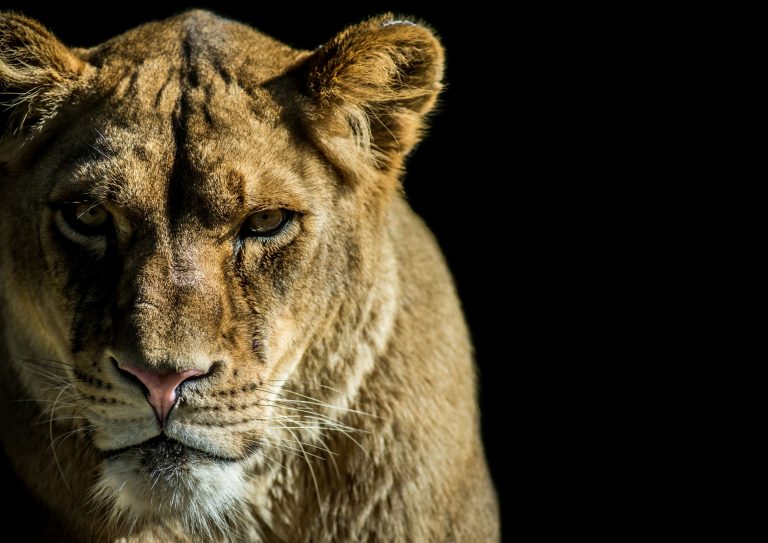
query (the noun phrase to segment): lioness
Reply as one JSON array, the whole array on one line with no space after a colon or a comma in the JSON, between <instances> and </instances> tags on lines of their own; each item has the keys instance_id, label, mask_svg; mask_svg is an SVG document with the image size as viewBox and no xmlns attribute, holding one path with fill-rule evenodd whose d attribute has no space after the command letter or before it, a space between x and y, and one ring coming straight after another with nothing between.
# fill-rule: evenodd
<instances>
[{"instance_id":1,"label":"lioness","mask_svg":"<svg viewBox=\"0 0 768 543\"><path fill-rule=\"evenodd\" d=\"M421 24L382 15L349 28L313 52L292 49L246 26L194 10L164 21L146 24L91 49L68 49L35 20L0 12L0 198L0 354L3 446L20 479L48 512L57 540L98 541L430 542L499 540L498 511L479 436L471 348L453 284L435 241L400 193L404 159L418 140L441 86L444 52L434 33Z\"/></svg>"}]
</instances>

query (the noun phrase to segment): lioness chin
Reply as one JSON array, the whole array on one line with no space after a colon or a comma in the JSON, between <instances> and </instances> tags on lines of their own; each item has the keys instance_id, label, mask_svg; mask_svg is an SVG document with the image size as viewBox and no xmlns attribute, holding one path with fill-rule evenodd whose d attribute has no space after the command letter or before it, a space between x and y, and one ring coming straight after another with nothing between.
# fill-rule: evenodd
<instances>
[{"instance_id":1,"label":"lioness chin","mask_svg":"<svg viewBox=\"0 0 768 543\"><path fill-rule=\"evenodd\" d=\"M433 32L422 24L385 15L351 26L313 52L292 49L247 26L194 10L161 22L148 23L91 49L68 49L40 24L15 13L0 12L0 196L6 207L0 217L0 437L17 475L44 510L59 541L257 541L269 542L498 541L496 500L481 446L470 343L454 288L436 243L405 201L399 184L405 157L416 144L442 84L443 50Z\"/></svg>"}]
</instances>

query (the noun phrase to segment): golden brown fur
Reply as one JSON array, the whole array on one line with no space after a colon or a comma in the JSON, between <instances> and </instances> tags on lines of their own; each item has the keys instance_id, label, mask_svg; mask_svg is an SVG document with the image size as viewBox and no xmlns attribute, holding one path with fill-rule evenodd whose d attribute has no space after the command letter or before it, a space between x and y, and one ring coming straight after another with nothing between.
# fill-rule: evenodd
<instances>
[{"instance_id":1,"label":"golden brown fur","mask_svg":"<svg viewBox=\"0 0 768 543\"><path fill-rule=\"evenodd\" d=\"M427 27L384 15L351 27L314 52L294 50L248 27L195 10L161 22L141 26L90 50L67 49L39 24L16 14L0 13L0 159L0 196L5 205L0 221L0 349L3 445L20 478L46 510L60 540L334 542L395 541L498 541L498 509L480 443L471 349L451 279L432 236L400 195L399 174L441 87L443 52L437 39ZM161 374L195 368L209 374L184 384L163 431L140 387L117 367L126 362ZM275 236L254 237L241 227L253 211L283 209L293 217ZM81 217L66 216L78 204L108 212L109 230L77 235Z\"/></svg>"}]
</instances>

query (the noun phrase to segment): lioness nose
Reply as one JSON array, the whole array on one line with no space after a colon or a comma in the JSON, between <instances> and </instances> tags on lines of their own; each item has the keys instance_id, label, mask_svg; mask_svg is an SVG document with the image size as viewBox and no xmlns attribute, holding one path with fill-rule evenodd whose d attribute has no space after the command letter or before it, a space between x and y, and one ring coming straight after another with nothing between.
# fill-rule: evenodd
<instances>
[{"instance_id":1,"label":"lioness nose","mask_svg":"<svg viewBox=\"0 0 768 543\"><path fill-rule=\"evenodd\" d=\"M177 396L176 391L179 385L186 380L193 377L203 375L204 371L197 369L191 369L176 373L161 374L149 370L120 363L119 368L135 376L148 390L147 398L156 413L161 425L165 424L168 414L176 402Z\"/></svg>"}]
</instances>

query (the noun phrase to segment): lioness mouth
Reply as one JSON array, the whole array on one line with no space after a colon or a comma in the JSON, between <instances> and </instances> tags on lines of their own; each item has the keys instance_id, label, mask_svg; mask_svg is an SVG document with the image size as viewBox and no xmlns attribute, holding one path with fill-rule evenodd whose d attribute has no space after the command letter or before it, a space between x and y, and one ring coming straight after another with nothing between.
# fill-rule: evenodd
<instances>
[{"instance_id":1,"label":"lioness mouth","mask_svg":"<svg viewBox=\"0 0 768 543\"><path fill-rule=\"evenodd\" d=\"M191 462L197 460L203 460L219 462L237 462L240 458L232 458L216 455L191 447L169 437L163 433L155 437L141 443L118 449L103 451L104 457L108 460L112 460L127 454L137 454L142 456L143 461L147 464L151 462L178 463Z\"/></svg>"}]
</instances>

